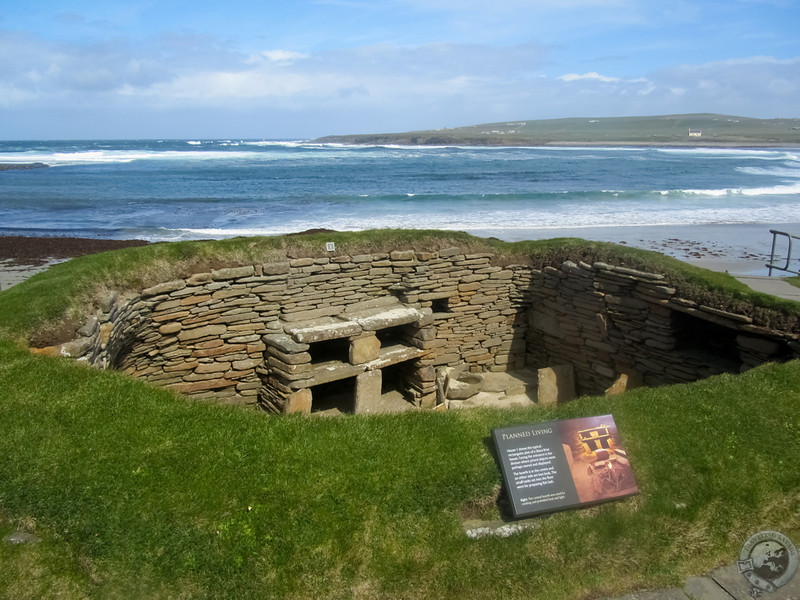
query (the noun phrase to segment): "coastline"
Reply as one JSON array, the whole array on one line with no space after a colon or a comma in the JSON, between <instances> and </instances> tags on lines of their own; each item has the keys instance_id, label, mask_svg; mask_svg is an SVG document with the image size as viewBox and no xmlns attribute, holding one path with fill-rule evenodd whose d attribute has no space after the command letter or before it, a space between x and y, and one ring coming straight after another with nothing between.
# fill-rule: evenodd
<instances>
[{"instance_id":1,"label":"coastline","mask_svg":"<svg viewBox=\"0 0 800 600\"><path fill-rule=\"evenodd\" d=\"M769 230L777 230L800 236L800 222L790 223L663 225L569 228L550 229L474 230L467 232L480 237L493 237L510 242L568 237L621 244L646 250L656 251L696 266L715 271L739 275L767 275L773 237ZM776 256L786 251L786 243L776 244Z\"/></svg>"},{"instance_id":2,"label":"coastline","mask_svg":"<svg viewBox=\"0 0 800 600\"><path fill-rule=\"evenodd\" d=\"M51 236L43 237L34 236L0 235L0 261L10 261L17 264L39 266L46 262L63 260L89 254L130 247L138 247L148 245L149 241L133 239L127 240L105 239Z\"/></svg>"},{"instance_id":3,"label":"coastline","mask_svg":"<svg viewBox=\"0 0 800 600\"><path fill-rule=\"evenodd\" d=\"M754 148L797 147L800 143L800 119L792 118L761 119L710 113L615 117L580 117L505 121L431 130L417 130L391 133L385 132L328 135L313 141L320 143L370 144L435 145L556 147L560 146L657 147L716 148Z\"/></svg>"},{"instance_id":4,"label":"coastline","mask_svg":"<svg viewBox=\"0 0 800 600\"><path fill-rule=\"evenodd\" d=\"M339 144L349 146L397 146L420 147L449 147L538 148L659 148L682 149L735 149L739 150L792 149L800 148L800 142L745 141L741 142L729 141L713 141L693 142L684 140L678 141L640 141L610 140L600 141L574 140L533 140L509 137L465 138L434 136L387 136L362 134L360 135L327 136L310 140L311 143L324 144Z\"/></svg>"},{"instance_id":5,"label":"coastline","mask_svg":"<svg viewBox=\"0 0 800 600\"><path fill-rule=\"evenodd\" d=\"M510 242L567 237L614 243L658 252L706 269L738 275L768 275L766 265L769 260L772 243L771 228L800 236L800 222L796 223L754 224L666 225L611 227L563 228L559 229L469 230L470 234L485 238L492 237ZM55 237L0 236L0 292L53 265L78 256L128 247L139 247L151 243L143 240L125 240ZM778 243L775 252L785 252L786 245Z\"/></svg>"},{"instance_id":6,"label":"coastline","mask_svg":"<svg viewBox=\"0 0 800 600\"><path fill-rule=\"evenodd\" d=\"M37 273L47 270L50 266L79 256L123 248L146 246L149 242L142 240L120 240L60 237L0 236L0 291L5 290Z\"/></svg>"}]
</instances>

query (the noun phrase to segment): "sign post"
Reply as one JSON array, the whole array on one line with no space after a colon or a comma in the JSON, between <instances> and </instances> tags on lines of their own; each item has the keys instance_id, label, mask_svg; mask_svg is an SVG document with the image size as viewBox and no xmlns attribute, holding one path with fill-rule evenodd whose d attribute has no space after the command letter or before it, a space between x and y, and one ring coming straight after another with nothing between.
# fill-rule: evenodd
<instances>
[{"instance_id":1,"label":"sign post","mask_svg":"<svg viewBox=\"0 0 800 600\"><path fill-rule=\"evenodd\" d=\"M496 429L492 432L514 518L520 518L537 514L584 506L632 495L639 492L636 482L612 416L601 416L558 421Z\"/></svg>"}]
</instances>

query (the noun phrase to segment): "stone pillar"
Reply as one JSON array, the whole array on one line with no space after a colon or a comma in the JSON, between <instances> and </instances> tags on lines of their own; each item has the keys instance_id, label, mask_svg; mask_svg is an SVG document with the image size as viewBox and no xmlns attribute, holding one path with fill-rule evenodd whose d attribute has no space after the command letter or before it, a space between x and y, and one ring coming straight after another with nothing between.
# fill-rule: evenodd
<instances>
[{"instance_id":1,"label":"stone pillar","mask_svg":"<svg viewBox=\"0 0 800 600\"><path fill-rule=\"evenodd\" d=\"M569 401L575 398L575 391L574 370L572 364L568 364L544 368L538 370L538 389L537 402L541 405L547 405L561 403Z\"/></svg>"},{"instance_id":2,"label":"stone pillar","mask_svg":"<svg viewBox=\"0 0 800 600\"><path fill-rule=\"evenodd\" d=\"M362 364L374 360L378 358L381 346L380 340L373 334L366 337L351 339L349 351L349 362L354 365Z\"/></svg>"},{"instance_id":3,"label":"stone pillar","mask_svg":"<svg viewBox=\"0 0 800 600\"><path fill-rule=\"evenodd\" d=\"M312 393L310 389L307 388L298 390L289 394L284 405L284 414L295 413L303 413L310 414L312 406Z\"/></svg>"},{"instance_id":4,"label":"stone pillar","mask_svg":"<svg viewBox=\"0 0 800 600\"><path fill-rule=\"evenodd\" d=\"M378 408L380 404L382 385L382 373L380 369L360 373L356 378L355 407L354 411L356 414L373 412Z\"/></svg>"}]
</instances>

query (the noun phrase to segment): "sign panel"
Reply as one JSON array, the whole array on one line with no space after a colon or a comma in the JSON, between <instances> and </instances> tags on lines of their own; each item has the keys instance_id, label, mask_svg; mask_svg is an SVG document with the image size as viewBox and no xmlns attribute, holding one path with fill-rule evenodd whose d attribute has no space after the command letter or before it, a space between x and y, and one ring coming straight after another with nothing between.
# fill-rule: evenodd
<instances>
[{"instance_id":1,"label":"sign panel","mask_svg":"<svg viewBox=\"0 0 800 600\"><path fill-rule=\"evenodd\" d=\"M515 518L589 505L636 494L638 490L635 478L612 416L605 415L496 429L492 432L513 514Z\"/></svg>"}]
</instances>

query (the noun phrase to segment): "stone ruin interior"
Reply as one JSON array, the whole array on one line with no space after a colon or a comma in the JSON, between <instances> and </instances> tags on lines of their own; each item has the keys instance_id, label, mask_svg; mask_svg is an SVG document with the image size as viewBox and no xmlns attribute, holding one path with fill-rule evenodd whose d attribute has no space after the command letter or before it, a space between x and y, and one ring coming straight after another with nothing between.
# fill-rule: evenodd
<instances>
[{"instance_id":1,"label":"stone ruin interior","mask_svg":"<svg viewBox=\"0 0 800 600\"><path fill-rule=\"evenodd\" d=\"M339 254L220 269L109 297L80 331L81 337L51 350L82 359L100 368L114 368L194 398L257 406L274 413L346 412L365 413L413 408L442 410L482 403L501 407L516 402L561 402L581 394L617 393L640 385L654 386L692 381L722 372L740 372L768 361L783 361L800 356L797 332L764 327L748 315L729 312L680 296L663 275L600 263L571 263L537 269L524 264L498 265L492 252L469 254L456 247L435 252L407 250L354 256Z\"/></svg>"}]
</instances>

